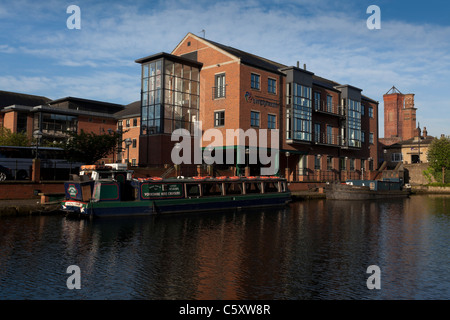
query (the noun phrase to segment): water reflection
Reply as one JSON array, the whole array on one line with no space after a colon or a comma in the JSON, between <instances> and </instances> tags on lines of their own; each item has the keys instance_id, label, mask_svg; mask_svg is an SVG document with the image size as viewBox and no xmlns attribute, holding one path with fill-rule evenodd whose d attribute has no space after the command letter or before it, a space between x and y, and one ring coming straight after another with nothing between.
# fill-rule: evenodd
<instances>
[{"instance_id":1,"label":"water reflection","mask_svg":"<svg viewBox=\"0 0 450 320\"><path fill-rule=\"evenodd\" d=\"M71 220L59 217L0 218L0 299L450 299L449 271L450 219L449 213L450 197L416 196L410 198L379 202L369 202L312 200L293 203L287 208L207 214L192 214L126 219ZM66 268L74 264L82 269L82 290L68 290ZM368 290L366 268L375 263L382 271L381 290Z\"/></svg>"}]
</instances>

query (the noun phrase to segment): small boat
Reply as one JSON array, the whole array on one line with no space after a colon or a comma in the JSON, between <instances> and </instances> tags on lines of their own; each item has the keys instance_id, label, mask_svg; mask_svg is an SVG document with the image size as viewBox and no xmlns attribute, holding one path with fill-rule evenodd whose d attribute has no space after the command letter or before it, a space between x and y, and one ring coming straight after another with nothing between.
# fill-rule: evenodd
<instances>
[{"instance_id":1,"label":"small boat","mask_svg":"<svg viewBox=\"0 0 450 320\"><path fill-rule=\"evenodd\" d=\"M326 199L337 200L363 200L380 199L391 198L406 197L411 193L411 189L406 185L405 185L399 180L348 180L344 183L330 183L325 187Z\"/></svg>"},{"instance_id":2,"label":"small boat","mask_svg":"<svg viewBox=\"0 0 450 320\"><path fill-rule=\"evenodd\" d=\"M223 210L286 205L291 200L290 193L287 187L286 179L274 176L235 177L181 177L164 179L160 177L132 178L132 174L124 168L93 168L89 167L88 171L81 171L80 176L65 183L65 199L62 203L62 210L68 214L89 217L122 216L140 216L144 215Z\"/></svg>"}]
</instances>

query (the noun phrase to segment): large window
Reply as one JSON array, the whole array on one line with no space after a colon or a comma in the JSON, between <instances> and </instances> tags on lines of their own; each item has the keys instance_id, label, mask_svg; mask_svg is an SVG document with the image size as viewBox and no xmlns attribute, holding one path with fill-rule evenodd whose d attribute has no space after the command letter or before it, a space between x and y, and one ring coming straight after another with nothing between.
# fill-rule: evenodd
<instances>
[{"instance_id":1,"label":"large window","mask_svg":"<svg viewBox=\"0 0 450 320\"><path fill-rule=\"evenodd\" d=\"M48 134L65 136L69 132L77 132L77 116L60 115L56 114L42 113L41 116L41 126L40 128L43 133L48 133ZM38 112L35 117L40 117ZM36 129L39 126L35 126Z\"/></svg>"},{"instance_id":2,"label":"large window","mask_svg":"<svg viewBox=\"0 0 450 320\"><path fill-rule=\"evenodd\" d=\"M141 125L141 133L145 135L160 133L171 133L176 129L182 128L186 129L192 133L194 128L193 123L198 120L199 96L199 72L198 68L165 59L161 59L143 64L142 69L142 94Z\"/></svg>"},{"instance_id":3,"label":"large window","mask_svg":"<svg viewBox=\"0 0 450 320\"><path fill-rule=\"evenodd\" d=\"M311 141L312 137L312 125L311 90L312 88L295 83L287 83L287 102L291 102L287 107L287 139L290 139L306 141Z\"/></svg>"},{"instance_id":4,"label":"large window","mask_svg":"<svg viewBox=\"0 0 450 320\"><path fill-rule=\"evenodd\" d=\"M314 110L320 110L321 94L318 92L314 92Z\"/></svg>"},{"instance_id":5,"label":"large window","mask_svg":"<svg viewBox=\"0 0 450 320\"><path fill-rule=\"evenodd\" d=\"M215 99L219 98L223 98L226 96L226 92L225 88L226 88L225 78L225 74L217 74L219 75L215 75L215 80L214 97Z\"/></svg>"},{"instance_id":6,"label":"large window","mask_svg":"<svg viewBox=\"0 0 450 320\"><path fill-rule=\"evenodd\" d=\"M258 89L259 91L260 87L260 75L254 74L252 72L251 77L251 88L254 89Z\"/></svg>"},{"instance_id":7,"label":"large window","mask_svg":"<svg viewBox=\"0 0 450 320\"><path fill-rule=\"evenodd\" d=\"M348 137L347 135L348 142L349 147L361 147L361 106L360 102L348 99L348 112L347 116L348 122Z\"/></svg>"},{"instance_id":8,"label":"large window","mask_svg":"<svg viewBox=\"0 0 450 320\"><path fill-rule=\"evenodd\" d=\"M331 95L327 95L327 112L332 113L333 111L333 100Z\"/></svg>"}]
</instances>

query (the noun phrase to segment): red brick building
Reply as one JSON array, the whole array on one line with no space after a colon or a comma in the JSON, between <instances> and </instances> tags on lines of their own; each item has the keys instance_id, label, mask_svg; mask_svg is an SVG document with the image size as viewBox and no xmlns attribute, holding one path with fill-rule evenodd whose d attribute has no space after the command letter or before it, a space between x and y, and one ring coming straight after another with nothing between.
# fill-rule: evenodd
<instances>
[{"instance_id":1,"label":"red brick building","mask_svg":"<svg viewBox=\"0 0 450 320\"><path fill-rule=\"evenodd\" d=\"M141 165L171 164L170 154L176 142L170 141L170 135L175 128L186 128L192 132L193 124L201 120L203 132L214 127L225 137L227 130L267 129L270 137L274 129L279 129L279 140L275 150L269 142L266 148L272 152L277 152L276 165L280 174L288 174L292 181L321 181L361 177L377 167L378 119L378 102L361 94L362 90L350 85L343 85L316 75L305 68L288 66L227 46L188 33L170 54L162 53L137 60L142 66L142 120L139 161ZM253 153L258 152L260 147L248 139L243 143L236 141L202 141L202 147L212 147L215 151L232 149L238 173L243 173L242 167L237 163L245 149L245 166L250 165L252 174L258 174L262 164L250 162Z\"/></svg>"}]
</instances>

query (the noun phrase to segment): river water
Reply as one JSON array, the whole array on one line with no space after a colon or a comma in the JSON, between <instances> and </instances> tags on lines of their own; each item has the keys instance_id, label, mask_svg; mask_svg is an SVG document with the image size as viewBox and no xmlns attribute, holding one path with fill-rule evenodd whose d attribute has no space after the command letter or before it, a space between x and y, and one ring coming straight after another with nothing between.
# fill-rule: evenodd
<instances>
[{"instance_id":1,"label":"river water","mask_svg":"<svg viewBox=\"0 0 450 320\"><path fill-rule=\"evenodd\" d=\"M121 299L205 299L212 300L233 299L270 300L329 299L450 299L450 196L416 195L409 198L377 202L352 202L317 200L295 202L283 209L272 209L160 216L143 218L80 220L69 219L61 216L40 216L0 218L0 299ZM68 289L67 280L73 276L66 268L73 265L78 266L81 289ZM381 289L368 289L367 279L373 275L366 270L371 265L378 266L381 271L377 280Z\"/></svg>"}]
</instances>

